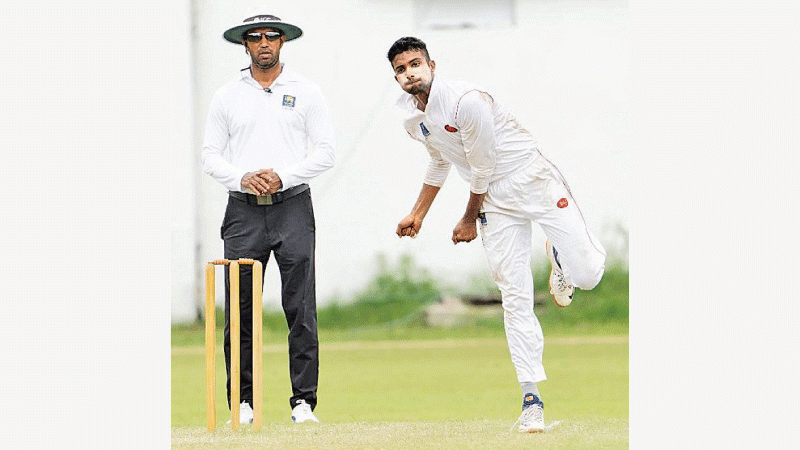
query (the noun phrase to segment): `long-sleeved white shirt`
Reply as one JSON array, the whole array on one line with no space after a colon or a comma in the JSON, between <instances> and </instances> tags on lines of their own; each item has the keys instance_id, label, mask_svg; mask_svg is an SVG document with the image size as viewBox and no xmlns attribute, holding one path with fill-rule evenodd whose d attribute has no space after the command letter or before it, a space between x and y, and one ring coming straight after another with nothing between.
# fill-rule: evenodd
<instances>
[{"instance_id":1,"label":"long-sleeved white shirt","mask_svg":"<svg viewBox=\"0 0 800 450\"><path fill-rule=\"evenodd\" d=\"M202 151L203 171L232 191L242 191L241 179L248 172L272 168L282 180L282 190L305 183L333 166L335 162L335 141L333 126L326 103L319 87L315 84L284 66L281 73L267 91L251 76L249 68L243 69L239 77L223 86L216 92L210 105ZM223 154L227 146L230 153Z\"/></svg>"},{"instance_id":2,"label":"long-sleeved white shirt","mask_svg":"<svg viewBox=\"0 0 800 450\"><path fill-rule=\"evenodd\" d=\"M397 104L408 112L403 126L412 138L425 144L431 158L424 182L433 186L443 186L451 165L455 166L461 177L470 184L470 191L477 194L486 193L489 183L503 178L521 168L534 156L538 156L539 152L534 137L518 123L514 117L482 88L467 82L445 80L437 75L433 80L427 105L424 112L417 109L415 98L406 92L398 99Z\"/></svg>"}]
</instances>

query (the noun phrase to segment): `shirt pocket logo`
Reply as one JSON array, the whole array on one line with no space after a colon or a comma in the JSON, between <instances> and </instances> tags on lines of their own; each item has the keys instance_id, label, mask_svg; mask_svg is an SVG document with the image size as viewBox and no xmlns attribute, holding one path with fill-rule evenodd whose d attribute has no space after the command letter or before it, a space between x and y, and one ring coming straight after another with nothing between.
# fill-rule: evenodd
<instances>
[{"instance_id":1,"label":"shirt pocket logo","mask_svg":"<svg viewBox=\"0 0 800 450\"><path fill-rule=\"evenodd\" d=\"M295 105L295 97L290 95L284 95L283 97L283 101L282 105L285 107L294 107Z\"/></svg>"}]
</instances>

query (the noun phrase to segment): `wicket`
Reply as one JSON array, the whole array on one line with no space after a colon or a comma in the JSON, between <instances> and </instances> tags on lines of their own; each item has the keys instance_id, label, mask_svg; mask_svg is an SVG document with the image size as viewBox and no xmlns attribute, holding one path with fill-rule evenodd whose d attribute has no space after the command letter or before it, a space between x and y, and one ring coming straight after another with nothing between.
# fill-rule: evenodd
<instances>
[{"instance_id":1,"label":"wicket","mask_svg":"<svg viewBox=\"0 0 800 450\"><path fill-rule=\"evenodd\" d=\"M231 365L231 426L233 430L239 430L240 379L241 375L240 358L240 304L239 287L240 265L253 265L252 286L252 351L253 361L252 365L253 421L252 430L260 430L262 423L262 301L262 262L251 259L241 259L235 260L219 259L208 262L206 266L206 322L205 326L206 356L206 392L207 426L208 431L213 431L216 427L215 392L216 388L215 371L216 358L215 339L215 316L216 310L215 287L215 265L229 265L230 279L230 315Z\"/></svg>"}]
</instances>

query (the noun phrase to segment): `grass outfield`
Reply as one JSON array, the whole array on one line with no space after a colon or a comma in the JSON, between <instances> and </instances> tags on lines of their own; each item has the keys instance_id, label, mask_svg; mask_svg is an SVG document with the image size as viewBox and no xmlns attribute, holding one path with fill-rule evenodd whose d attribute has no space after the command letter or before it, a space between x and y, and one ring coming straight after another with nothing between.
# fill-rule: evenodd
<instances>
[{"instance_id":1,"label":"grass outfield","mask_svg":"<svg viewBox=\"0 0 800 450\"><path fill-rule=\"evenodd\" d=\"M199 428L180 427L172 429L172 449L214 449L251 450L255 448L284 449L364 450L395 449L409 450L416 449L502 449L506 450L525 449L628 449L628 421L621 419L583 419L562 422L548 432L539 434L522 434L509 430L509 424L502 420L484 420L428 422L394 422L327 424L316 424L312 426L268 424L258 434L248 429L235 433L228 429L209 433Z\"/></svg>"},{"instance_id":2,"label":"grass outfield","mask_svg":"<svg viewBox=\"0 0 800 450\"><path fill-rule=\"evenodd\" d=\"M290 390L286 344L269 344L264 348L264 429L255 433L246 426L235 434L224 425L230 416L225 403L225 376L221 351L217 358L217 431L205 432L204 349L200 346L174 346L172 352L172 449L248 448L257 445L273 448L324 448L328 449L425 448L628 448L628 334L546 337L544 360L549 379L539 385L545 404L545 424L559 423L545 434L523 436L510 428L519 415L521 396L504 338L493 337L452 340L322 342L320 356L319 406L315 412L322 424L293 425L290 421L288 400Z\"/></svg>"}]
</instances>

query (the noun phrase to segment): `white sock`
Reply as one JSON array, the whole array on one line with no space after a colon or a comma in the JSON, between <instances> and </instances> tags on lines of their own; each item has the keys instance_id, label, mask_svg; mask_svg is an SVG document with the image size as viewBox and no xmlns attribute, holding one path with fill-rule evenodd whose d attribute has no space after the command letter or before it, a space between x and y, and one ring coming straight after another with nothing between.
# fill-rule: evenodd
<instances>
[{"instance_id":1,"label":"white sock","mask_svg":"<svg viewBox=\"0 0 800 450\"><path fill-rule=\"evenodd\" d=\"M537 387L537 383L533 382L521 382L520 384L523 394L524 395L530 393L539 396L539 392Z\"/></svg>"}]
</instances>

